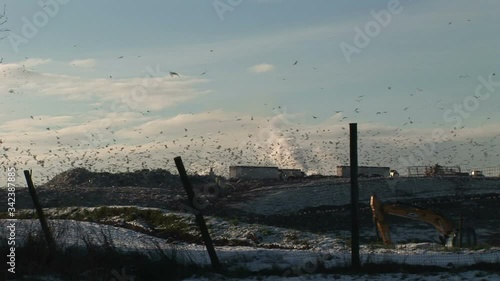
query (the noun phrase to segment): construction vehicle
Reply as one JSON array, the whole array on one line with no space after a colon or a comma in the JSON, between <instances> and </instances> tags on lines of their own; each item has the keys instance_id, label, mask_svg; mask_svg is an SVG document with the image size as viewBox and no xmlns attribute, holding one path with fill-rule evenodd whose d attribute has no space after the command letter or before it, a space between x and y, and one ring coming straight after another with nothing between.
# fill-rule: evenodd
<instances>
[{"instance_id":1,"label":"construction vehicle","mask_svg":"<svg viewBox=\"0 0 500 281\"><path fill-rule=\"evenodd\" d=\"M399 173L395 170L390 170L390 177L399 177Z\"/></svg>"},{"instance_id":2,"label":"construction vehicle","mask_svg":"<svg viewBox=\"0 0 500 281\"><path fill-rule=\"evenodd\" d=\"M439 239L443 245L449 247L462 246L462 241L458 241L459 230L455 228L454 223L440 214L431 210L412 206L393 204L383 205L375 195L372 195L370 201L370 206L372 210L374 222L381 237L384 244L391 245L392 243L390 236L389 226L385 218L387 214L406 218L428 223L434 226L440 234ZM463 229L462 237L466 237L466 242L463 246L473 246L477 244L477 238L474 229L470 227Z\"/></svg>"},{"instance_id":3,"label":"construction vehicle","mask_svg":"<svg viewBox=\"0 0 500 281\"><path fill-rule=\"evenodd\" d=\"M474 177L484 177L483 173L481 172L483 171L478 170L474 170L471 172L471 176Z\"/></svg>"}]
</instances>

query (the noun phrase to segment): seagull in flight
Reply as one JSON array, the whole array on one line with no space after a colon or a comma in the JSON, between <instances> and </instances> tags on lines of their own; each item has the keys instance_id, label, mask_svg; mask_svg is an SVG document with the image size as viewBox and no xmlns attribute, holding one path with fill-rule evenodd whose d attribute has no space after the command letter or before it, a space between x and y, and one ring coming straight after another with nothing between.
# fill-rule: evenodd
<instances>
[{"instance_id":1,"label":"seagull in flight","mask_svg":"<svg viewBox=\"0 0 500 281\"><path fill-rule=\"evenodd\" d=\"M119 56L118 59L121 59L125 56Z\"/></svg>"},{"instance_id":2,"label":"seagull in flight","mask_svg":"<svg viewBox=\"0 0 500 281\"><path fill-rule=\"evenodd\" d=\"M170 71L169 73L171 77L178 76L180 78L179 74L175 72Z\"/></svg>"},{"instance_id":3,"label":"seagull in flight","mask_svg":"<svg viewBox=\"0 0 500 281\"><path fill-rule=\"evenodd\" d=\"M297 65L298 61L296 61L292 64L294 65Z\"/></svg>"}]
</instances>

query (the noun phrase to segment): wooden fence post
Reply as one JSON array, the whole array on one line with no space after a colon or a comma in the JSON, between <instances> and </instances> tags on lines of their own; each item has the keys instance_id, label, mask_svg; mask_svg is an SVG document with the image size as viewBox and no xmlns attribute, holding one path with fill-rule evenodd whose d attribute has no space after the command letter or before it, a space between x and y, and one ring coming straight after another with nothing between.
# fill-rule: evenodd
<instances>
[{"instance_id":1,"label":"wooden fence post","mask_svg":"<svg viewBox=\"0 0 500 281\"><path fill-rule=\"evenodd\" d=\"M182 182L188 197L190 208L196 210L195 215L196 221L199 227L213 267L217 271L221 272L221 266L215 250L203 216L200 211L196 207L194 203L195 195L191 184L181 158L180 156L174 158L175 163L177 168Z\"/></svg>"},{"instance_id":2,"label":"wooden fence post","mask_svg":"<svg viewBox=\"0 0 500 281\"><path fill-rule=\"evenodd\" d=\"M24 170L24 174L26 179L30 195L33 201L41 226L43 232L49 248L49 254L47 262L51 261L55 254L56 246L55 241L49 228L41 205L38 198L35 188L32 181L31 175L31 171L27 170Z\"/></svg>"}]
</instances>

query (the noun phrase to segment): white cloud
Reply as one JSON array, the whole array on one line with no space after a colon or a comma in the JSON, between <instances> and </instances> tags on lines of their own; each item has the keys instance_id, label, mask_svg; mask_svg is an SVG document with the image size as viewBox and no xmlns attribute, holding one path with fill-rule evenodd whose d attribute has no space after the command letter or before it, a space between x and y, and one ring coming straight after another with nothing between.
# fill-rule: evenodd
<instances>
[{"instance_id":1,"label":"white cloud","mask_svg":"<svg viewBox=\"0 0 500 281\"><path fill-rule=\"evenodd\" d=\"M196 77L183 76L181 80L172 78L168 73L160 73L160 77L136 77L117 79L91 78L26 70L22 63L0 65L0 69L6 74L0 86L0 95L9 95L9 89L16 89L16 92L21 92L26 96L32 95L54 97L72 101L92 101L92 103L107 103L107 105L114 103L116 108L128 111L140 108L147 108L153 110L159 110L192 100L211 91L206 89L197 89L198 85L206 82L209 80ZM30 65L49 61L47 60L32 60Z\"/></svg>"},{"instance_id":2,"label":"white cloud","mask_svg":"<svg viewBox=\"0 0 500 281\"><path fill-rule=\"evenodd\" d=\"M70 66L86 68L92 68L96 66L97 65L97 61L94 59L79 59L77 60L73 60L68 63Z\"/></svg>"},{"instance_id":3,"label":"white cloud","mask_svg":"<svg viewBox=\"0 0 500 281\"><path fill-rule=\"evenodd\" d=\"M51 59L33 58L29 58L19 63L20 65L24 65L26 67L30 67L47 64L53 62Z\"/></svg>"},{"instance_id":4,"label":"white cloud","mask_svg":"<svg viewBox=\"0 0 500 281\"><path fill-rule=\"evenodd\" d=\"M47 127L60 126L64 126L70 124L75 121L74 116L50 116L45 115L41 116L33 116L33 118L27 118L12 120L4 122L0 125L0 130L3 131L13 133L13 132L20 133L28 132L36 130L46 130Z\"/></svg>"},{"instance_id":5,"label":"white cloud","mask_svg":"<svg viewBox=\"0 0 500 281\"><path fill-rule=\"evenodd\" d=\"M256 73L262 73L272 71L274 68L275 67L271 64L264 63L260 64L250 67L250 71Z\"/></svg>"}]
</instances>

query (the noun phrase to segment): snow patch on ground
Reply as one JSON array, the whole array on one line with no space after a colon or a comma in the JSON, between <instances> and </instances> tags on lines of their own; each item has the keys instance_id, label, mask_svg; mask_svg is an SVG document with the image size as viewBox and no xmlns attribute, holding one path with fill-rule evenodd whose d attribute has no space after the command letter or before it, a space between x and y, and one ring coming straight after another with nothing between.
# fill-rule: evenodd
<instances>
[{"instance_id":1,"label":"snow patch on ground","mask_svg":"<svg viewBox=\"0 0 500 281\"><path fill-rule=\"evenodd\" d=\"M422 275L401 273L379 274L366 274L352 275L330 274L323 274L294 277L283 277L279 276L261 277L255 277L239 279L227 278L219 276L212 276L209 278L204 277L198 278L194 277L182 280L185 281L216 281L220 280L229 281L279 281L283 280L290 281L302 281L306 280L311 281L329 281L333 280L344 281L364 280L377 281L397 281L401 280L424 281L441 281L445 280L450 281L465 281L474 280L493 281L500 280L500 275L496 273L490 273L482 271L466 271L468 272L449 273L445 272L433 273L427 273Z\"/></svg>"},{"instance_id":2,"label":"snow patch on ground","mask_svg":"<svg viewBox=\"0 0 500 281\"><path fill-rule=\"evenodd\" d=\"M344 239L307 233L300 233L272 227L262 239L278 245L282 249L272 249L243 246L224 246L216 247L217 253L221 261L228 266L238 267L243 266L253 271L275 268L290 268L304 265L309 261L320 261L328 268L348 265L350 260L350 249L346 244ZM84 237L91 237L95 243L103 243L106 235L118 249L127 251L134 250L154 253L158 246L166 252L176 251L177 255L182 262L192 262L203 265L210 265L210 260L204 246L184 243L168 243L163 239L136 232L132 230L119 227L88 222L81 222L69 220L49 220L54 233L59 234L56 240L60 245L69 246L84 246ZM392 262L416 265L432 265L446 267L465 266L482 262L500 262L500 248L495 248L478 250L458 249L450 250L432 243L411 243L396 246L392 248L381 248L363 245L360 249L361 258L363 262ZM16 220L16 239L21 243L29 232L40 233L40 226L37 220ZM214 232L212 237L221 237L225 235L232 237L253 233L254 226L247 227L240 225L236 234ZM301 239L314 246L306 250L300 249ZM0 220L1 227L6 227L9 221ZM227 224L225 229L232 229ZM283 235L286 237L277 238Z\"/></svg>"}]
</instances>

